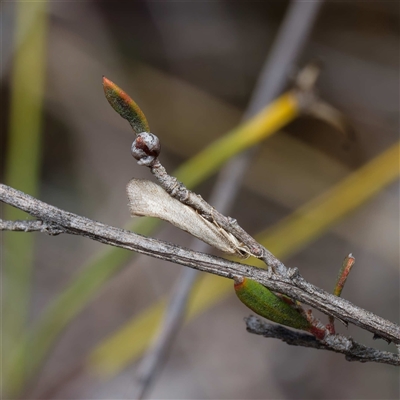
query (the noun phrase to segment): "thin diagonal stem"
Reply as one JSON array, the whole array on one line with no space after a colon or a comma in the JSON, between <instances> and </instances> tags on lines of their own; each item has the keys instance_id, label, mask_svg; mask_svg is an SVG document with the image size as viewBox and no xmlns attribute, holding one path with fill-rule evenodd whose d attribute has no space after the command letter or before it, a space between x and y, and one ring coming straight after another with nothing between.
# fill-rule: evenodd
<instances>
[{"instance_id":1,"label":"thin diagonal stem","mask_svg":"<svg viewBox=\"0 0 400 400\"><path fill-rule=\"evenodd\" d=\"M266 337L279 339L290 345L331 351L345 355L347 361L370 362L375 362L398 366L400 365L400 359L399 355L389 352L377 350L360 344L356 342L351 338L346 338L341 335L333 335L323 342L319 341L313 336L306 333L297 332L283 326L273 324L251 315L245 319L247 330L248 332ZM331 344L334 342L341 342L341 346Z\"/></svg>"}]
</instances>

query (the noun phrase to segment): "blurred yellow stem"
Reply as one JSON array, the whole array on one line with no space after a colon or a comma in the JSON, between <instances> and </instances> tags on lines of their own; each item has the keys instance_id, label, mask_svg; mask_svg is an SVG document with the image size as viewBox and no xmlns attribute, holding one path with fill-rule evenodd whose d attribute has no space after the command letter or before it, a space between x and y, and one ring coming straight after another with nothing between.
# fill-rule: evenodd
<instances>
[{"instance_id":1,"label":"blurred yellow stem","mask_svg":"<svg viewBox=\"0 0 400 400\"><path fill-rule=\"evenodd\" d=\"M37 196L40 164L43 95L44 87L46 47L45 43L47 28L46 1L39 2L16 2L16 19L15 42L16 53L13 66L12 75L8 142L5 178L7 184L32 195ZM29 308L31 292L30 290L33 259L34 234L21 235L16 232L9 232L4 234L3 246L4 252L4 279L2 333L2 359L3 373L5 373L12 353L26 330L27 316ZM6 220L26 219L26 214L15 208L5 207L3 216ZM13 374L9 379L3 378L4 385L16 386L21 385L22 374Z\"/></svg>"},{"instance_id":2,"label":"blurred yellow stem","mask_svg":"<svg viewBox=\"0 0 400 400\"><path fill-rule=\"evenodd\" d=\"M290 255L306 245L312 240L319 236L330 226L373 196L399 177L399 154L400 144L397 143L368 163L316 198L307 203L286 218L282 220L272 228L260 233L257 237L260 242L267 242L269 247L279 254Z\"/></svg>"},{"instance_id":3,"label":"blurred yellow stem","mask_svg":"<svg viewBox=\"0 0 400 400\"><path fill-rule=\"evenodd\" d=\"M217 171L228 159L265 139L277 131L297 117L300 112L298 102L293 92L287 92L267 106L251 119L241 124L211 144L172 173L189 188L192 188L200 183Z\"/></svg>"}]
</instances>

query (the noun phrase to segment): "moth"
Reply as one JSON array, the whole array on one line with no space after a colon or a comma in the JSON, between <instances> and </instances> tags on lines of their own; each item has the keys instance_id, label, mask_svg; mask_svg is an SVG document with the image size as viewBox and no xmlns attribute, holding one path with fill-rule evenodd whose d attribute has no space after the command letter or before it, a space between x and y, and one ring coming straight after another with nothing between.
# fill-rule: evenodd
<instances>
[{"instance_id":1,"label":"moth","mask_svg":"<svg viewBox=\"0 0 400 400\"><path fill-rule=\"evenodd\" d=\"M147 216L160 218L187 232L206 243L226 253L235 255L241 257L245 257L245 250L234 236L217 225L210 222L204 218L192 208L182 203L168 194L162 187L153 182L134 178L128 184L126 189L129 201L129 208L132 216Z\"/></svg>"}]
</instances>

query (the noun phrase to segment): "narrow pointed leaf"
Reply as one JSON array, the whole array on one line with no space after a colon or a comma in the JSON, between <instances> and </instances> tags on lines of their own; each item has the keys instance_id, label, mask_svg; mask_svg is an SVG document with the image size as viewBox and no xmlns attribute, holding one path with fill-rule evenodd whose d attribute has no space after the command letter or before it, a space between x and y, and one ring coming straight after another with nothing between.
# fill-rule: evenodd
<instances>
[{"instance_id":1,"label":"narrow pointed leaf","mask_svg":"<svg viewBox=\"0 0 400 400\"><path fill-rule=\"evenodd\" d=\"M103 85L105 96L109 103L112 107L120 116L128 121L136 134L144 132L151 132L146 118L144 114L136 103L120 88L110 80L103 76Z\"/></svg>"}]
</instances>

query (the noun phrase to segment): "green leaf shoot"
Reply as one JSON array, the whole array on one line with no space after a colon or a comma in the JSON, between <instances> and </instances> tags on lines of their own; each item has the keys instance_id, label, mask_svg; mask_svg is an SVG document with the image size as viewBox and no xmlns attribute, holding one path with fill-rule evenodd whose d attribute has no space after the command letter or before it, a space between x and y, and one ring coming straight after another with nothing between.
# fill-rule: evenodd
<instances>
[{"instance_id":1,"label":"green leaf shoot","mask_svg":"<svg viewBox=\"0 0 400 400\"><path fill-rule=\"evenodd\" d=\"M103 85L105 96L109 103L112 107L120 116L128 121L136 134L144 132L151 132L146 118L144 114L137 104L132 100L128 94L127 94L113 82L103 76Z\"/></svg>"}]
</instances>

